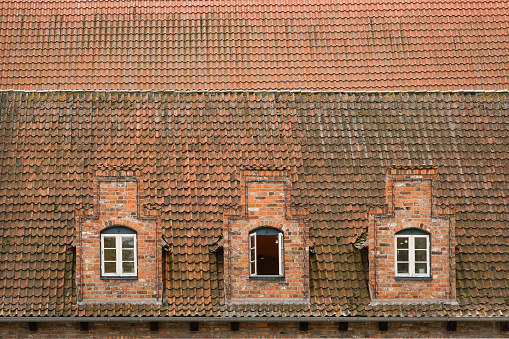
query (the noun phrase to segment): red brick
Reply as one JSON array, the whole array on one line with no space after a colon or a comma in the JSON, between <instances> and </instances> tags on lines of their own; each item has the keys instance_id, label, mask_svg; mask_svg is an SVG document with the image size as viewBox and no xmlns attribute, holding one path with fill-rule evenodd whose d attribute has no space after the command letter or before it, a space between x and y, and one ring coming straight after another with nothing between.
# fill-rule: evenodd
<instances>
[{"instance_id":1,"label":"red brick","mask_svg":"<svg viewBox=\"0 0 509 339\"><path fill-rule=\"evenodd\" d=\"M155 237L157 224L154 220L145 220L136 212L142 208L133 204L123 205L121 199L139 201L143 204L138 189L138 185L132 184L126 184L126 180L141 180L136 177L120 179L116 177L117 171L110 171L111 177L97 177L95 183L99 188L100 192L108 192L100 196L98 209L102 215L91 218L85 218L77 217L76 239L82 239L77 245L77 270L76 277L79 301L93 301L104 300L108 301L143 300L160 300L162 292L162 278L160 265L161 261L161 254L160 247L155 244L159 241ZM100 274L100 231L112 226L124 226L134 229L137 233L138 263L138 275L136 279L127 279L123 280L111 278L101 279ZM130 212L135 212L133 216ZM157 230L160 235L161 230Z\"/></svg>"},{"instance_id":2,"label":"red brick","mask_svg":"<svg viewBox=\"0 0 509 339\"><path fill-rule=\"evenodd\" d=\"M455 260L450 258L450 253L454 255L455 237L455 222L454 218L432 215L433 197L433 179L437 179L436 171L425 175L409 175L407 171L393 167L388 170L386 188L386 198L389 209L389 215L384 215L384 218L376 218L381 215L371 214L369 218L369 278L374 300L399 300L408 298L420 300L440 300L455 299L456 285ZM396 232L410 228L421 229L431 234L431 280L395 280L395 250L394 245ZM397 209L398 206L406 206L410 209ZM421 213L413 213L417 210L421 210Z\"/></svg>"}]
</instances>

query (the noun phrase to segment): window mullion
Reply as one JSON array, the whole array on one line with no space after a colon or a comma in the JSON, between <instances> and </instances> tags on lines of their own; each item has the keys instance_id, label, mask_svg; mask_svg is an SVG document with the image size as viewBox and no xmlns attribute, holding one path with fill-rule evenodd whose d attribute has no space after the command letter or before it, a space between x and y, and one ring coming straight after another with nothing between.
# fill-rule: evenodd
<instances>
[{"instance_id":1,"label":"window mullion","mask_svg":"<svg viewBox=\"0 0 509 339\"><path fill-rule=\"evenodd\" d=\"M122 266L122 262L121 257L122 251L121 246L122 244L121 239L121 235L117 235L116 238L116 242L117 246L116 251L116 267L117 273L116 271L117 276L121 276L122 274L122 269L121 271Z\"/></svg>"},{"instance_id":2,"label":"window mullion","mask_svg":"<svg viewBox=\"0 0 509 339\"><path fill-rule=\"evenodd\" d=\"M428 276L431 276L431 256L430 258L431 248L430 237L426 237L426 258L427 264L426 262L427 268L427 272Z\"/></svg>"},{"instance_id":3,"label":"window mullion","mask_svg":"<svg viewBox=\"0 0 509 339\"><path fill-rule=\"evenodd\" d=\"M409 274L411 277L415 276L415 255L414 236L409 236Z\"/></svg>"}]
</instances>

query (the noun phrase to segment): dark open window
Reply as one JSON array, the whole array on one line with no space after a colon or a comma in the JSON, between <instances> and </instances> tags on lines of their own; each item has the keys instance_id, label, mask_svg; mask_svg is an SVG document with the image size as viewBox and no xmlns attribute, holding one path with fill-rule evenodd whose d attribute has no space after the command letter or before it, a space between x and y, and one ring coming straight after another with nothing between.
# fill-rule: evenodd
<instances>
[{"instance_id":1,"label":"dark open window","mask_svg":"<svg viewBox=\"0 0 509 339\"><path fill-rule=\"evenodd\" d=\"M277 229L267 227L254 230L249 235L249 249L250 271L250 276L255 277L280 277L284 276L284 233Z\"/></svg>"}]
</instances>

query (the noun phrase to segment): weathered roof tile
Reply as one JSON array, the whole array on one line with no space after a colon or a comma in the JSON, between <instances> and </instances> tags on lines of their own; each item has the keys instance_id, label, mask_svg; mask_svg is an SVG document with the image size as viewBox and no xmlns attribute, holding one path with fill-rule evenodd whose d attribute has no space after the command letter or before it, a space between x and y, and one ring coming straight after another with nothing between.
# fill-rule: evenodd
<instances>
[{"instance_id":1,"label":"weathered roof tile","mask_svg":"<svg viewBox=\"0 0 509 339\"><path fill-rule=\"evenodd\" d=\"M509 139L509 126L506 118L509 102L508 93L314 93L162 92L8 92L0 92L1 134L0 165L0 276L1 316L127 316L132 314L182 316L212 315L231 316L276 316L335 315L378 316L509 315L509 306L503 298L509 294L507 280L509 263L507 218ZM436 165L440 174L436 196L439 204L457 210L457 290L459 305L428 304L401 306L370 306L362 254L351 245L366 230L368 206L384 204L385 168L392 166ZM137 166L150 176L144 187L150 203L160 204L165 238L171 245L163 305L75 305L73 241L74 211L78 206L92 203L92 172L98 165L115 166ZM292 198L310 210L310 236L316 251L311 257L311 306L224 305L222 266L208 248L222 235L223 211L239 201L238 170L252 166L290 169L293 184Z\"/></svg>"}]
</instances>

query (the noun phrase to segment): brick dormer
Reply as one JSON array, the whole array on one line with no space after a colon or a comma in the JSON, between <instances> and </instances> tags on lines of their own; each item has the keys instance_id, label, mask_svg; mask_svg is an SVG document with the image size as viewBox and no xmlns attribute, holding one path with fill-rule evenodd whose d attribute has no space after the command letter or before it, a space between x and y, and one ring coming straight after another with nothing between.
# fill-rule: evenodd
<instances>
[{"instance_id":1,"label":"brick dormer","mask_svg":"<svg viewBox=\"0 0 509 339\"><path fill-rule=\"evenodd\" d=\"M227 302L236 303L286 303L290 302L309 303L309 247L307 217L307 210L291 207L290 200L291 181L289 171L269 170L255 170L243 170L240 179L240 203L236 209L225 211L224 222L225 293Z\"/></svg>"},{"instance_id":2,"label":"brick dormer","mask_svg":"<svg viewBox=\"0 0 509 339\"><path fill-rule=\"evenodd\" d=\"M92 193L96 203L76 210L76 273L78 302L149 302L160 301L162 292L161 257L161 230L157 212L147 206L142 193L143 181L140 171L132 168L120 169L102 169L96 170Z\"/></svg>"},{"instance_id":3,"label":"brick dormer","mask_svg":"<svg viewBox=\"0 0 509 339\"><path fill-rule=\"evenodd\" d=\"M393 166L388 168L386 175L386 206L371 208L369 216L368 242L369 252L369 281L373 301L448 301L456 299L455 288L455 225L454 212L449 209L438 209L434 203L435 183L438 177L437 168L432 166Z\"/></svg>"}]
</instances>

